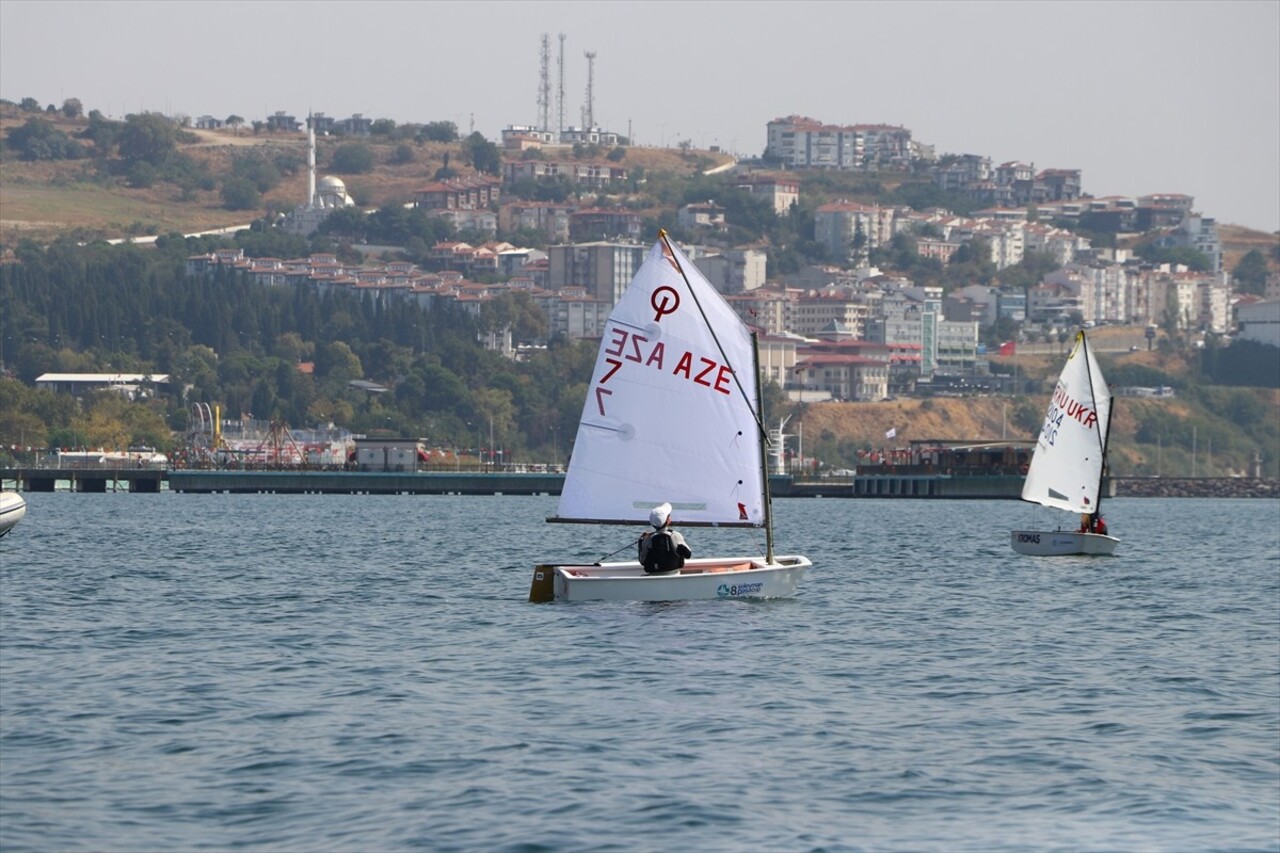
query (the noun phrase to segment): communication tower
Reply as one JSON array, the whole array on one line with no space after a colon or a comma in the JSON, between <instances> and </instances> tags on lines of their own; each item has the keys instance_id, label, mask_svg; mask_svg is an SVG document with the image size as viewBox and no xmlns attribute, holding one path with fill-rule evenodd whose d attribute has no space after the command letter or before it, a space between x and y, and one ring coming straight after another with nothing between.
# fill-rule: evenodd
<instances>
[{"instance_id":1,"label":"communication tower","mask_svg":"<svg viewBox=\"0 0 1280 853\"><path fill-rule=\"evenodd\" d=\"M588 75L585 104L583 108L582 122L584 131L594 127L593 94L594 61L598 53L585 50L584 54L588 62Z\"/></svg>"},{"instance_id":2,"label":"communication tower","mask_svg":"<svg viewBox=\"0 0 1280 853\"><path fill-rule=\"evenodd\" d=\"M558 121L556 141L559 142L564 129L564 111L565 91L564 68L564 54L566 35L560 32L559 37L558 74L558 88L557 99Z\"/></svg>"},{"instance_id":3,"label":"communication tower","mask_svg":"<svg viewBox=\"0 0 1280 853\"><path fill-rule=\"evenodd\" d=\"M540 76L537 102L538 106L538 128L546 132L549 128L551 99L550 92L550 42L549 35L545 33L541 35L540 58Z\"/></svg>"}]
</instances>

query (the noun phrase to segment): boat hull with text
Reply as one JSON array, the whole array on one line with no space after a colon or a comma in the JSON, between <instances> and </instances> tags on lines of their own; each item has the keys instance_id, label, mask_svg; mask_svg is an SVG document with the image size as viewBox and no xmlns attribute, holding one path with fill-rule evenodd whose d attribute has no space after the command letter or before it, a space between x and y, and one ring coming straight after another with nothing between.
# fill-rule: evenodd
<instances>
[{"instance_id":1,"label":"boat hull with text","mask_svg":"<svg viewBox=\"0 0 1280 853\"><path fill-rule=\"evenodd\" d=\"M1106 555L1112 555L1121 540L1108 535L1067 531L1039 531L1021 530L1011 532L1011 546L1014 551L1021 554L1035 556Z\"/></svg>"},{"instance_id":2,"label":"boat hull with text","mask_svg":"<svg viewBox=\"0 0 1280 853\"><path fill-rule=\"evenodd\" d=\"M811 561L802 555L775 556L771 564L759 558L745 557L689 559L681 570L667 574L646 574L637 561L584 565L541 565L535 568L530 600L535 602L558 601L650 601L711 600L731 598L776 598L792 596Z\"/></svg>"}]
</instances>

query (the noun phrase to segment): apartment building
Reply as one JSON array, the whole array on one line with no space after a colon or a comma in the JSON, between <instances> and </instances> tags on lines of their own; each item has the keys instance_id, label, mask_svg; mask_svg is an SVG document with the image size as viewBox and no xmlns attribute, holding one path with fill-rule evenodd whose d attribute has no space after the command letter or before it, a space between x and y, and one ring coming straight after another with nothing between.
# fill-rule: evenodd
<instances>
[{"instance_id":1,"label":"apartment building","mask_svg":"<svg viewBox=\"0 0 1280 853\"><path fill-rule=\"evenodd\" d=\"M517 201L503 204L499 210L498 219L501 228L508 233L525 230L535 232L545 236L550 242L568 242L570 235L570 218L578 206L574 204Z\"/></svg>"},{"instance_id":2,"label":"apartment building","mask_svg":"<svg viewBox=\"0 0 1280 853\"><path fill-rule=\"evenodd\" d=\"M827 392L833 400L853 401L878 401L887 397L890 365L887 361L858 355L844 354L817 354L801 358L794 367L795 385L804 390Z\"/></svg>"},{"instance_id":3,"label":"apartment building","mask_svg":"<svg viewBox=\"0 0 1280 853\"><path fill-rule=\"evenodd\" d=\"M769 201L776 215L783 216L788 214L792 206L799 202L799 183L792 179L757 173L740 178L735 181L734 187L765 198Z\"/></svg>"},{"instance_id":4,"label":"apartment building","mask_svg":"<svg viewBox=\"0 0 1280 853\"><path fill-rule=\"evenodd\" d=\"M903 127L877 124L867 124L847 126L829 125L810 118L794 115L768 122L766 157L775 158L790 168L809 168L851 170L907 169L914 149L911 131Z\"/></svg>"},{"instance_id":5,"label":"apartment building","mask_svg":"<svg viewBox=\"0 0 1280 853\"><path fill-rule=\"evenodd\" d=\"M594 240L621 239L638 241L642 234L643 218L639 213L622 208L584 208L574 211L569 217L570 239L578 242Z\"/></svg>"},{"instance_id":6,"label":"apartment building","mask_svg":"<svg viewBox=\"0 0 1280 853\"><path fill-rule=\"evenodd\" d=\"M729 295L757 290L765 285L767 270L767 253L757 249L735 249L697 258L694 263L720 294Z\"/></svg>"},{"instance_id":7,"label":"apartment building","mask_svg":"<svg viewBox=\"0 0 1280 853\"><path fill-rule=\"evenodd\" d=\"M581 244L568 244L548 247L548 288L554 290L569 287L580 287L589 295L607 302L611 306L615 304L643 262L649 247L640 244L601 241Z\"/></svg>"},{"instance_id":8,"label":"apartment building","mask_svg":"<svg viewBox=\"0 0 1280 853\"><path fill-rule=\"evenodd\" d=\"M625 182L630 172L625 168L606 161L597 162L533 160L504 160L502 166L504 183L511 184L524 180L540 181L565 179L576 185L596 187L606 187Z\"/></svg>"},{"instance_id":9,"label":"apartment building","mask_svg":"<svg viewBox=\"0 0 1280 853\"><path fill-rule=\"evenodd\" d=\"M434 182L420 189L415 192L415 206L425 210L474 209L484 208L499 202L501 194L501 184L497 180L479 176Z\"/></svg>"},{"instance_id":10,"label":"apartment building","mask_svg":"<svg viewBox=\"0 0 1280 853\"><path fill-rule=\"evenodd\" d=\"M593 297L580 287L570 287L553 292L539 291L534 294L534 301L548 316L548 333L551 338L560 335L573 339L594 339L603 335L612 305L604 300Z\"/></svg>"},{"instance_id":11,"label":"apartment building","mask_svg":"<svg viewBox=\"0 0 1280 853\"><path fill-rule=\"evenodd\" d=\"M840 200L820 206L815 212L815 241L825 246L834 258L864 258L866 253L887 243L892 239L894 232L895 208L875 205L866 205L846 200Z\"/></svg>"}]
</instances>

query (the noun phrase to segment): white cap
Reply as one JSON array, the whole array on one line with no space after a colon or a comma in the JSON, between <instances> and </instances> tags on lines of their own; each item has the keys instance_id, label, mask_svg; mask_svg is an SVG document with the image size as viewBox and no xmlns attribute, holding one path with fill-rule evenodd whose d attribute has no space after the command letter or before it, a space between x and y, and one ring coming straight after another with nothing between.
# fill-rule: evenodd
<instances>
[{"instance_id":1,"label":"white cap","mask_svg":"<svg viewBox=\"0 0 1280 853\"><path fill-rule=\"evenodd\" d=\"M670 503L664 503L652 509L649 518L650 524L656 529L660 529L667 524L672 511L672 507Z\"/></svg>"}]
</instances>

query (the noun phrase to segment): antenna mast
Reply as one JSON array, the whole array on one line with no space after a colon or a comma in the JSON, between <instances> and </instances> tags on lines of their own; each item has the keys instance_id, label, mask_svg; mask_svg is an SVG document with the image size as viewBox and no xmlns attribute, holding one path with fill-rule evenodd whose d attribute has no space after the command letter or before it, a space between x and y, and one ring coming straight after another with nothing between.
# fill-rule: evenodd
<instances>
[{"instance_id":1,"label":"antenna mast","mask_svg":"<svg viewBox=\"0 0 1280 853\"><path fill-rule=\"evenodd\" d=\"M541 35L540 58L540 76L537 102L538 108L538 125L540 130L545 131L549 130L550 92L550 76L549 72L550 60L550 44L549 35L545 33Z\"/></svg>"},{"instance_id":2,"label":"antenna mast","mask_svg":"<svg viewBox=\"0 0 1280 853\"><path fill-rule=\"evenodd\" d=\"M564 129L564 112L565 92L564 69L564 54L566 35L560 32L559 37L558 74L558 90L557 97L558 119L556 142L559 142Z\"/></svg>"},{"instance_id":3,"label":"antenna mast","mask_svg":"<svg viewBox=\"0 0 1280 853\"><path fill-rule=\"evenodd\" d=\"M597 53L592 51L585 51L584 54L588 62L588 80L586 90L586 99L583 111L583 130L589 130L595 126L593 108L593 91L594 63Z\"/></svg>"}]
</instances>

